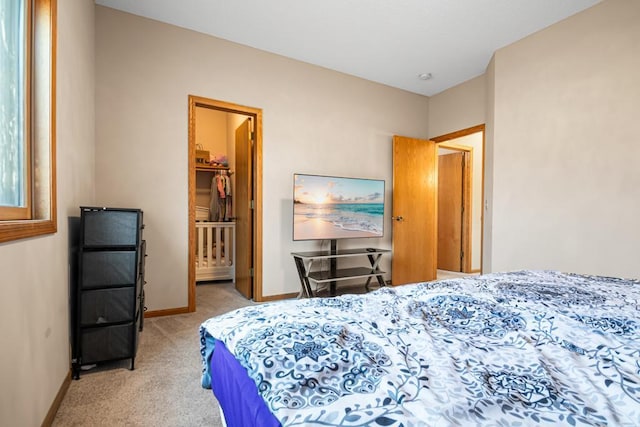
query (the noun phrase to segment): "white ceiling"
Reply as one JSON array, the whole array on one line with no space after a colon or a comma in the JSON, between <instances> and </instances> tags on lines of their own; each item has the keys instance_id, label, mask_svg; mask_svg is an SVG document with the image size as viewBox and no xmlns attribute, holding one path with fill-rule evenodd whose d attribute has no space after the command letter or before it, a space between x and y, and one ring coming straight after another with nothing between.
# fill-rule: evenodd
<instances>
[{"instance_id":1,"label":"white ceiling","mask_svg":"<svg viewBox=\"0 0 640 427\"><path fill-rule=\"evenodd\" d=\"M94 0L98 4L215 36L224 39L412 92L430 96L484 73L493 53L498 49L596 4L601 0L268 0ZM422 81L417 75L431 73L432 79Z\"/></svg>"}]
</instances>

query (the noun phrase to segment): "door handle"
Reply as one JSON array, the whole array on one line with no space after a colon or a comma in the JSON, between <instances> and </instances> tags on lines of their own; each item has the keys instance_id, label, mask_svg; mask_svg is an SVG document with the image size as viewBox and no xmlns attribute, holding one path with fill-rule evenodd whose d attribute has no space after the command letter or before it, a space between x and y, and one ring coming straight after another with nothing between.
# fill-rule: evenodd
<instances>
[{"instance_id":1,"label":"door handle","mask_svg":"<svg viewBox=\"0 0 640 427\"><path fill-rule=\"evenodd\" d=\"M405 219L401 216L392 216L391 219L394 220L398 221L399 222L403 221Z\"/></svg>"}]
</instances>

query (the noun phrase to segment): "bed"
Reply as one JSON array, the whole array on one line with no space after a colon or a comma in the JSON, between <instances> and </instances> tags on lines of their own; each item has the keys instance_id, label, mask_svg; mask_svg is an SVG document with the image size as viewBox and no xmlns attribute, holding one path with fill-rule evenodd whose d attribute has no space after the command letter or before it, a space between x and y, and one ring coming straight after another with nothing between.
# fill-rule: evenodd
<instances>
[{"instance_id":1,"label":"bed","mask_svg":"<svg viewBox=\"0 0 640 427\"><path fill-rule=\"evenodd\" d=\"M640 281L545 271L517 271L380 289L369 294L282 301L246 307L205 321L200 327L201 353L203 365L202 387L212 388L229 426L424 426L603 425L640 426Z\"/></svg>"}]
</instances>

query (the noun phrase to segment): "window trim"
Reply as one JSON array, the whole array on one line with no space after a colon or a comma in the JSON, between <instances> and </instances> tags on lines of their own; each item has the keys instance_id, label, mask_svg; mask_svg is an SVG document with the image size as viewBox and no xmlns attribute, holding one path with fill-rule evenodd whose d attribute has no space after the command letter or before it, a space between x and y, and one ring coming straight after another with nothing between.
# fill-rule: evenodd
<instances>
[{"instance_id":1,"label":"window trim","mask_svg":"<svg viewBox=\"0 0 640 427\"><path fill-rule=\"evenodd\" d=\"M51 234L57 232L56 182L56 29L57 0L29 0L32 8L32 27L29 35L32 45L32 51L30 55L31 69L27 105L30 124L27 137L29 141L31 161L28 166L30 183L29 202L32 219L0 221L0 243L46 234Z\"/></svg>"}]
</instances>

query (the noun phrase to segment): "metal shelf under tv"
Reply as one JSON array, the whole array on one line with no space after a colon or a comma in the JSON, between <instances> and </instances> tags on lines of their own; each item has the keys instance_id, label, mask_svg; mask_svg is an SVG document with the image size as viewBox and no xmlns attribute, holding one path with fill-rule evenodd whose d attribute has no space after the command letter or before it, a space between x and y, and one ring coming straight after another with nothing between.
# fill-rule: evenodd
<instances>
[{"instance_id":1,"label":"metal shelf under tv","mask_svg":"<svg viewBox=\"0 0 640 427\"><path fill-rule=\"evenodd\" d=\"M325 250L290 253L294 258L301 284L301 296L310 298L316 296L310 283L329 283L329 296L336 296L337 282L345 280L367 278L365 287L368 291L370 283L375 277L380 286L386 286L382 275L386 273L378 267L382 255L391 251L389 250L376 248L336 249L334 243L331 250ZM351 257L364 257L365 255L371 265L367 266L344 268L337 268L337 259ZM328 259L332 262L329 269L323 268L313 271L313 265L315 261Z\"/></svg>"}]
</instances>

